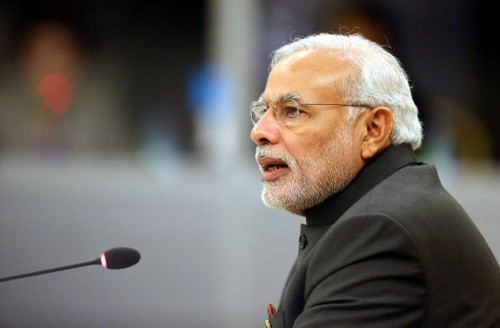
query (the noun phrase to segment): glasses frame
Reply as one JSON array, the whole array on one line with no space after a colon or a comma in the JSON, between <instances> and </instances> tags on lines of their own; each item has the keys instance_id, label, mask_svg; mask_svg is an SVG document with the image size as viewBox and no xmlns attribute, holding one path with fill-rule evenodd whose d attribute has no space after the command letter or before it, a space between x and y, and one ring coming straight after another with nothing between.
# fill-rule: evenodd
<instances>
[{"instance_id":1,"label":"glasses frame","mask_svg":"<svg viewBox=\"0 0 500 328\"><path fill-rule=\"evenodd\" d=\"M260 101L254 101L250 107L250 115L253 126L255 126L261 119L270 108L276 108L276 105L273 106L267 103ZM334 103L301 103L294 99L289 100L278 103L285 103L289 101L293 101L297 103L298 107L303 106L337 106L348 107L363 108L367 108L371 110L373 109L371 106L363 105L346 104ZM258 106L257 105L266 105L266 110L262 116L258 117L254 109ZM276 117L276 113L274 111L273 115L278 122L280 120Z\"/></svg>"}]
</instances>

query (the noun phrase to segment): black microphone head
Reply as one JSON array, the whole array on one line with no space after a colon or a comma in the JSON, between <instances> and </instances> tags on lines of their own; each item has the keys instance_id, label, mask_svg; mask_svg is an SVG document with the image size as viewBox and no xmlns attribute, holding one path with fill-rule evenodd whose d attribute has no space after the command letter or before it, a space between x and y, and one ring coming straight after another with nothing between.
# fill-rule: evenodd
<instances>
[{"instance_id":1,"label":"black microphone head","mask_svg":"<svg viewBox=\"0 0 500 328\"><path fill-rule=\"evenodd\" d=\"M129 267L134 265L139 262L141 255L137 250L131 248L123 247L118 247L105 251L100 257L102 266L109 269L121 269Z\"/></svg>"}]
</instances>

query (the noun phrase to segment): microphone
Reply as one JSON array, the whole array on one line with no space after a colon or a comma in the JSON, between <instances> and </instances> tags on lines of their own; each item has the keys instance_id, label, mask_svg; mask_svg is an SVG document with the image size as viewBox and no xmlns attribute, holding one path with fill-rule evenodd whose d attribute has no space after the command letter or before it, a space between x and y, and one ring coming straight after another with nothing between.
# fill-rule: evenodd
<instances>
[{"instance_id":1,"label":"microphone","mask_svg":"<svg viewBox=\"0 0 500 328\"><path fill-rule=\"evenodd\" d=\"M139 262L141 256L139 252L133 248L121 247L116 247L108 250L100 255L100 257L94 260L71 265L44 270L12 276L0 278L0 282L23 278L38 275L81 267L91 265L100 265L105 268L110 269L123 269L134 265Z\"/></svg>"}]
</instances>

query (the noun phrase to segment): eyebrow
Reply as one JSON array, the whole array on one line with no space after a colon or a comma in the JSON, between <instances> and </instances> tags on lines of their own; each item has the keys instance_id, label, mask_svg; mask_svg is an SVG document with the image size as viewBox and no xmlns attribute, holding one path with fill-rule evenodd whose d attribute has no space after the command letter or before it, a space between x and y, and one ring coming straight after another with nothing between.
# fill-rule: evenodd
<instances>
[{"instance_id":1,"label":"eyebrow","mask_svg":"<svg viewBox=\"0 0 500 328\"><path fill-rule=\"evenodd\" d=\"M277 97L274 99L273 100L274 103L279 103L288 101L292 100L296 100L297 101L302 99L302 98L299 93L295 92L292 91ZM258 100L264 102L263 94L261 94Z\"/></svg>"}]
</instances>

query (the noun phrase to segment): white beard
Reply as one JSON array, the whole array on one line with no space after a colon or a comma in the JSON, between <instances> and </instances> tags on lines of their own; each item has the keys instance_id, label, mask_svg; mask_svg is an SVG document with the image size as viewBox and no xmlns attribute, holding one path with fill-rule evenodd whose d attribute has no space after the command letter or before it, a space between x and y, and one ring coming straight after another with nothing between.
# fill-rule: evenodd
<instances>
[{"instance_id":1,"label":"white beard","mask_svg":"<svg viewBox=\"0 0 500 328\"><path fill-rule=\"evenodd\" d=\"M315 152L301 159L296 159L285 153L272 148L272 146L261 146L256 148L256 159L263 157L270 157L278 159L287 164L289 169L289 174L272 181L264 181L261 198L265 205L272 208L282 208L299 215L303 214L304 210L320 203L330 196L344 189L354 178L358 172L357 167L352 159L351 154L353 141L350 133L352 129L351 125L345 124L337 133L333 139Z\"/></svg>"}]
</instances>

